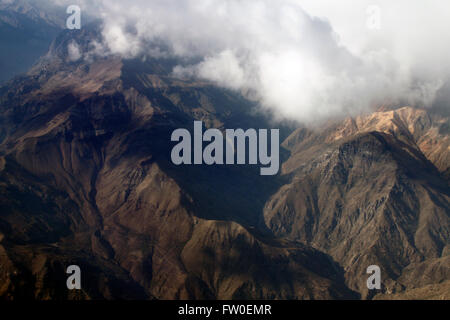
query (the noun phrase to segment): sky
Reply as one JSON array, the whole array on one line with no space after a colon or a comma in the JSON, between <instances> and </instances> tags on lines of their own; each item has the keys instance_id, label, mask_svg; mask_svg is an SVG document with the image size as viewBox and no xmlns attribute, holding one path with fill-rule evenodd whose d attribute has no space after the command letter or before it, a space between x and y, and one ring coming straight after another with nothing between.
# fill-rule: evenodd
<instances>
[{"instance_id":1,"label":"sky","mask_svg":"<svg viewBox=\"0 0 450 320\"><path fill-rule=\"evenodd\" d=\"M83 12L103 20L102 43L95 46L96 54L106 55L113 54L127 58L147 56L174 56L183 59L195 58L196 64L183 64L174 68L172 76L208 80L219 86L240 92L257 101L261 107L281 119L287 118L305 122L340 116L354 115L385 104L406 104L422 107L431 106L439 89L447 82L450 74L450 3L446 0L398 0L394 1L338 0L103 0L79 1L53 0L59 4L79 4ZM70 50L76 59L93 54L79 52L74 43Z\"/></svg>"}]
</instances>

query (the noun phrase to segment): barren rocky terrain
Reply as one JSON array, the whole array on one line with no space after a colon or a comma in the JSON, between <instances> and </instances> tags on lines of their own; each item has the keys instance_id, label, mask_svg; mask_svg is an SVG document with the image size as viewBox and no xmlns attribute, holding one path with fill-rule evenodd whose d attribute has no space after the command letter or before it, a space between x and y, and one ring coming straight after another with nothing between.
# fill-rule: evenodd
<instances>
[{"instance_id":1,"label":"barren rocky terrain","mask_svg":"<svg viewBox=\"0 0 450 320\"><path fill-rule=\"evenodd\" d=\"M170 133L178 127L191 128L194 120L202 120L208 128L265 128L279 126L255 109L255 104L238 93L218 88L210 83L172 77L171 69L178 62L167 59L127 60L112 57L73 61L68 58L67 47L71 40L86 46L95 35L95 28L86 28L75 36L65 31L53 42L48 53L26 74L15 78L0 88L0 296L4 299L296 299L421 298L448 299L448 281L450 277L450 204L449 171L450 165L449 118L430 109L400 106L384 107L356 117L331 121L319 126L282 125L282 171L275 177L260 176L258 168L250 166L175 166L170 161ZM78 264L82 271L82 291L67 291L65 267ZM366 268L374 263L382 269L382 289L368 292Z\"/></svg>"}]
</instances>

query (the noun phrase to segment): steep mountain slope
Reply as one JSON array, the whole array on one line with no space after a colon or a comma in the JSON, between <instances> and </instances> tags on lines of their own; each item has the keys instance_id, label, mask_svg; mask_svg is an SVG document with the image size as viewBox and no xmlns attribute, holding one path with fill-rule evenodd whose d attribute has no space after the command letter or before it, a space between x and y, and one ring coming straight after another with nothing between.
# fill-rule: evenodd
<instances>
[{"instance_id":1,"label":"steep mountain slope","mask_svg":"<svg viewBox=\"0 0 450 320\"><path fill-rule=\"evenodd\" d=\"M252 104L239 96L206 83L176 79L169 72L172 61L125 61L113 57L74 61L70 60L67 49L72 40L87 47L93 31L87 28L74 37L66 31L53 44L50 51L28 75L15 79L2 88L0 102L2 171L1 176L2 211L0 216L2 281L0 296L7 298L33 297L38 299L141 298L173 299L178 298L356 298L356 294L345 286L341 268L328 256L310 247L278 241L265 230L256 229L266 197L278 187L277 177L263 182L255 168L176 167L170 161L170 134L176 127L190 128L194 119L201 119L208 126L223 128L230 123L244 127L268 126L265 118L251 113ZM71 263L80 265L84 279L81 293L75 295L65 289L65 267Z\"/></svg>"},{"instance_id":2,"label":"steep mountain slope","mask_svg":"<svg viewBox=\"0 0 450 320\"><path fill-rule=\"evenodd\" d=\"M396 110L376 112L370 115L331 124L321 131L298 129L284 141L284 146L291 150L291 156L283 165L283 174L290 177L290 183L281 187L264 208L265 223L277 236L303 242L328 253L345 268L348 286L366 295L369 294L365 284L365 270L370 265L375 264L381 266L385 291L390 292L448 280L450 276L450 267L448 263L450 219L450 192L449 183L444 174L450 163L448 142L449 138L445 131L450 119L435 117L424 110L409 108L401 108ZM415 274L415 277L405 275L416 263L434 264L442 259L437 270Z\"/></svg>"},{"instance_id":3,"label":"steep mountain slope","mask_svg":"<svg viewBox=\"0 0 450 320\"><path fill-rule=\"evenodd\" d=\"M12 1L0 0L0 82L5 81L21 73L25 73L42 55L46 53L51 42L62 29L64 25L65 12L62 8L57 12L45 1L26 1L18 0Z\"/></svg>"},{"instance_id":4,"label":"steep mountain slope","mask_svg":"<svg viewBox=\"0 0 450 320\"><path fill-rule=\"evenodd\" d=\"M255 104L240 95L202 81L175 78L170 71L182 60L145 58L130 60L94 55L92 42L99 36L95 23L77 32L63 31L52 44L49 51L26 75L16 78L0 89L0 296L7 299L27 298L58 299L140 298L145 299L210 298L323 299L389 297L391 293L428 295L432 291L441 292L449 278L450 189L449 184L449 118L429 110L408 107L387 109L314 128L283 128L282 173L275 177L259 176L259 169L251 166L174 166L170 160L170 135L175 128L192 128L193 120L202 120L208 128L269 128L273 125L265 116L255 112ZM82 291L74 293L65 289L65 268L70 264L79 264L82 270ZM368 292L366 268L374 263L382 268L382 291ZM83 55L74 59L68 49L75 45Z\"/></svg>"}]
</instances>

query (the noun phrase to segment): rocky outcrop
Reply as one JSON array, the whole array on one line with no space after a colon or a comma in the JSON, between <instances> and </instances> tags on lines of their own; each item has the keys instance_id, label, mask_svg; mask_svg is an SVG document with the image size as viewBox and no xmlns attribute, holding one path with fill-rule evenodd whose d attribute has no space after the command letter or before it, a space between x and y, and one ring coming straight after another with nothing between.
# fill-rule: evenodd
<instances>
[{"instance_id":1,"label":"rocky outcrop","mask_svg":"<svg viewBox=\"0 0 450 320\"><path fill-rule=\"evenodd\" d=\"M402 108L392 111L380 112L330 125L322 130L305 133L305 129L299 129L286 139L284 145L292 150L291 156L283 165L284 174L291 177L289 182L273 195L264 208L265 224L278 236L308 244L329 254L341 264L346 271L347 284L367 296L365 269L370 265L375 264L382 268L384 291L392 292L419 285L427 275L420 273L404 282L400 280L402 275L415 264L446 256L449 243L449 183L439 169L444 170L448 165L448 156L434 157L447 151L448 136L439 136L438 129L448 124L448 119L442 118L433 121L426 111L410 108Z\"/></svg>"},{"instance_id":2,"label":"rocky outcrop","mask_svg":"<svg viewBox=\"0 0 450 320\"><path fill-rule=\"evenodd\" d=\"M53 43L49 52L29 73L0 87L0 297L7 299L188 299L344 299L372 297L365 286L367 265L378 264L382 270L383 289L378 297L443 284L448 277L449 232L448 119L425 110L406 107L329 123L321 128L282 129L289 134L282 146L282 175L262 178L257 170L247 166L174 166L170 160L170 134L176 128L192 126L193 120L202 120L208 128L269 128L271 122L264 116L254 112L254 104L240 95L200 81L173 78L171 71L176 60L122 60L112 57L73 61L67 59L67 46L72 40L85 47L96 33L87 27L74 36L66 31ZM82 290L74 293L67 290L65 268L71 264L80 265L83 274Z\"/></svg>"}]
</instances>

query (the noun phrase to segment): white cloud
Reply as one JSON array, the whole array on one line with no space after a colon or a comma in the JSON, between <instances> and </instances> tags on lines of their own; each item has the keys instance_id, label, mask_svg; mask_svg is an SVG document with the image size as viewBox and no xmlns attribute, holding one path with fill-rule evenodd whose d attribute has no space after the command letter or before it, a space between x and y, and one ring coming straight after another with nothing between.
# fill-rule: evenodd
<instances>
[{"instance_id":1,"label":"white cloud","mask_svg":"<svg viewBox=\"0 0 450 320\"><path fill-rule=\"evenodd\" d=\"M74 62L79 60L82 56L82 54L78 45L75 41L73 41L68 44L68 56L70 61Z\"/></svg>"},{"instance_id":2,"label":"white cloud","mask_svg":"<svg viewBox=\"0 0 450 320\"><path fill-rule=\"evenodd\" d=\"M245 74L245 70L241 67L239 59L236 56L231 50L226 50L211 57L207 57L200 63L196 65L187 67L178 66L174 68L173 74L180 77L197 77L210 80L218 85L237 90L244 88L246 85Z\"/></svg>"},{"instance_id":3,"label":"white cloud","mask_svg":"<svg viewBox=\"0 0 450 320\"><path fill-rule=\"evenodd\" d=\"M104 22L103 34L104 46L111 53L127 57L164 52L173 56L202 59L197 65L175 67L174 74L180 76L191 76L209 80L221 86L254 94L264 108L275 110L277 115L305 121L358 112L388 101L394 103L401 101L426 106L431 105L436 92L447 79L450 72L450 47L447 42L450 37L450 3L445 0L414 1L398 0L394 2L385 0L366 1L300 0L133 0L129 1L111 0L98 0L83 5L94 9ZM372 30L365 27L368 18L366 9L370 5L380 6L380 30ZM164 43L164 47L155 48L155 43Z\"/></svg>"}]
</instances>

